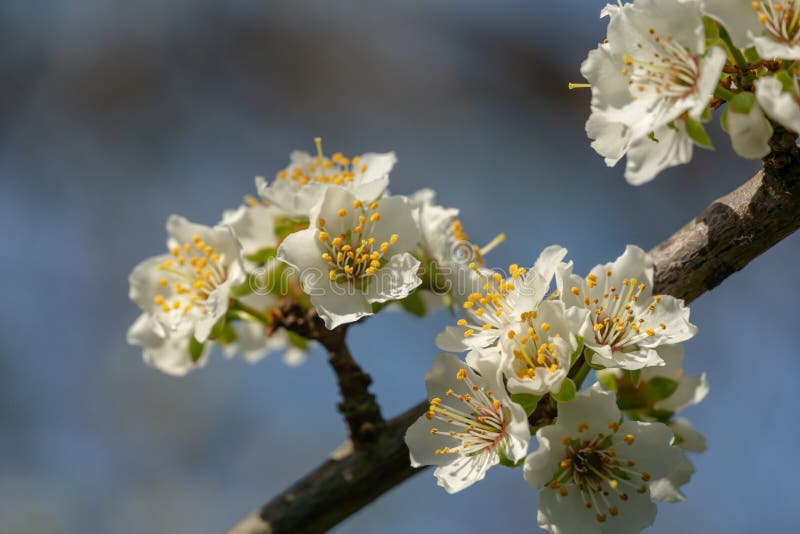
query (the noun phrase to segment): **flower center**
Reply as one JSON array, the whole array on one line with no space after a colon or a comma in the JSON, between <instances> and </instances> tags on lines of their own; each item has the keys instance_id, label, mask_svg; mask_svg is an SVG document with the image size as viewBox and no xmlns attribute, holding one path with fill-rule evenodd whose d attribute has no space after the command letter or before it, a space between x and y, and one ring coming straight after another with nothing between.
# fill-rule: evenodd
<instances>
[{"instance_id":1,"label":"flower center","mask_svg":"<svg viewBox=\"0 0 800 534\"><path fill-rule=\"evenodd\" d=\"M504 405L498 400L493 398L493 393L472 381L465 369L460 369L456 375L456 380L467 388L467 393L457 394L451 389L447 391L445 401L437 397L432 399L425 417L430 420L437 420L447 423L450 428L457 427L447 432L450 437L460 440L460 447L437 449L436 454L453 454L472 455L487 451L494 451L505 437L506 417ZM439 434L440 430L435 427L430 430L433 435Z\"/></svg>"},{"instance_id":2,"label":"flower center","mask_svg":"<svg viewBox=\"0 0 800 534\"><path fill-rule=\"evenodd\" d=\"M759 23L763 26L766 31L778 40L793 44L797 42L800 35L800 4L799 0L787 0L782 3L767 0L765 1L753 1L752 6L758 17Z\"/></svg>"},{"instance_id":3,"label":"flower center","mask_svg":"<svg viewBox=\"0 0 800 534\"><path fill-rule=\"evenodd\" d=\"M663 38L654 29L649 28L649 40L646 44L636 43L637 50L631 52L632 56L623 55L625 66L621 73L627 78L633 101L642 96L655 96L659 98L669 98L680 99L694 92L700 73L698 59L684 47L674 42L671 34Z\"/></svg>"},{"instance_id":4,"label":"flower center","mask_svg":"<svg viewBox=\"0 0 800 534\"><path fill-rule=\"evenodd\" d=\"M510 265L511 280L506 280L500 273L494 272L489 276L479 270L477 265L473 262L469 266L484 281L483 292L477 292L469 295L463 305L465 315L470 319L460 319L457 325L469 327L464 333L464 337L470 337L478 330L487 330L500 328L504 326L504 315L510 306L507 298L516 288L515 282L527 271L515 264Z\"/></svg>"},{"instance_id":5,"label":"flower center","mask_svg":"<svg viewBox=\"0 0 800 534\"><path fill-rule=\"evenodd\" d=\"M512 344L512 350L515 360L516 376L523 379L534 379L536 368L544 368L552 373L559 369L555 343L542 342L542 335L549 337L547 333L551 327L548 323L544 322L539 325L538 331L532 320L536 318L537 312L533 311L522 314L526 317L523 324L527 324L526 334L518 335L514 329L508 331L507 336Z\"/></svg>"},{"instance_id":6,"label":"flower center","mask_svg":"<svg viewBox=\"0 0 800 534\"><path fill-rule=\"evenodd\" d=\"M158 283L164 290L154 297L154 301L165 314L178 316L184 315L197 308L204 314L208 314L207 302L211 293L226 280L227 276L222 255L214 251L213 247L203 242L199 235L194 235L190 243L185 243L181 246L175 246L171 249L172 259L168 259L155 267L162 275Z\"/></svg>"},{"instance_id":7,"label":"flower center","mask_svg":"<svg viewBox=\"0 0 800 534\"><path fill-rule=\"evenodd\" d=\"M620 511L610 498L612 495L622 502L629 500L628 490L643 494L647 492L646 484L651 478L649 473L637 470L634 460L625 460L613 447L613 434L619 430L619 424L613 420L607 427L613 432L609 436L599 432L594 438L565 436L562 440L564 447L564 456L553 478L547 487L558 492L563 496L567 496L570 490L569 486L580 493L586 508L596 510L596 520L601 523L605 522L609 516L618 516ZM636 439L631 434L624 436L623 441L627 446L632 446ZM578 434L582 433L588 429L588 424L582 421L578 426Z\"/></svg>"},{"instance_id":8,"label":"flower center","mask_svg":"<svg viewBox=\"0 0 800 534\"><path fill-rule=\"evenodd\" d=\"M363 174L367 169L367 165L362 163L360 157L356 156L351 159L338 152L333 154L330 158L326 157L322 151L321 138L314 138L317 149L317 154L312 163L305 165L292 165L278 172L276 176L277 180L288 180L302 186L312 183L317 183L341 185L353 182L357 173Z\"/></svg>"},{"instance_id":9,"label":"flower center","mask_svg":"<svg viewBox=\"0 0 800 534\"><path fill-rule=\"evenodd\" d=\"M592 323L596 342L600 344L612 346L612 350L618 351L646 337L655 335L655 329L644 324L656 309L661 300L661 296L655 295L647 307L633 306L639 301L641 293L647 288L646 284L638 284L635 278L622 280L622 289L610 284L611 270L607 270L602 296L584 295L583 302L592 312L589 316ZM598 276L590 274L586 281L590 290L598 286ZM581 296L581 290L576 286L570 289L575 296ZM663 330L667 329L666 324L660 322L657 326Z\"/></svg>"},{"instance_id":10,"label":"flower center","mask_svg":"<svg viewBox=\"0 0 800 534\"><path fill-rule=\"evenodd\" d=\"M326 229L327 222L323 218L318 219L319 239L327 251L322 254L322 258L329 266L329 280L334 281L360 281L374 275L387 262L384 257L399 238L399 234L391 234L389 241L378 243L372 235L376 224L381 218L381 214L377 211L378 203L374 201L366 207L361 200L355 200L351 208L356 211L357 215L353 220L358 222L352 228L333 238ZM337 217L344 218L348 216L348 209L342 208L337 213Z\"/></svg>"}]
</instances>

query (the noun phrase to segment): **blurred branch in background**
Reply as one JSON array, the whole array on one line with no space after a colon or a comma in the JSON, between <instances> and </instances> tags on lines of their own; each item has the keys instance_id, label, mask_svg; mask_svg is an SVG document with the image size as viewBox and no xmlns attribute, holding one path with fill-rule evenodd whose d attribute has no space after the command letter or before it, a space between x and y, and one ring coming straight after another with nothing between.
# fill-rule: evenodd
<instances>
[{"instance_id":1,"label":"blurred branch in background","mask_svg":"<svg viewBox=\"0 0 800 534\"><path fill-rule=\"evenodd\" d=\"M711 289L800 227L800 154L793 135L777 125L771 143L773 152L764 162L764 169L739 188L714 202L685 226L651 250L655 265L654 292L672 295L690 302ZM355 447L348 441L335 451L325 463L231 529L230 534L318 533L326 531L422 469L411 468L404 438L405 430L426 410L428 403L424 401L387 422L369 446Z\"/></svg>"}]
</instances>

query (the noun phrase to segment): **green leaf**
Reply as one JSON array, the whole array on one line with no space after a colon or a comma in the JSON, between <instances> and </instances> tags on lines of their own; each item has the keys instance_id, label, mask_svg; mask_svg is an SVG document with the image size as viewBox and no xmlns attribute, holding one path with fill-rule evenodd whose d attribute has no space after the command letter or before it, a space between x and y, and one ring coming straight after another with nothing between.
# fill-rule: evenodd
<instances>
[{"instance_id":1,"label":"green leaf","mask_svg":"<svg viewBox=\"0 0 800 534\"><path fill-rule=\"evenodd\" d=\"M571 401L574 397L577 391L576 385L570 378L566 378L562 383L560 391L556 394L551 395L558 401L561 402L567 402Z\"/></svg>"},{"instance_id":2,"label":"green leaf","mask_svg":"<svg viewBox=\"0 0 800 534\"><path fill-rule=\"evenodd\" d=\"M685 120L687 134L697 145L707 148L713 148L713 143L701 123L688 117Z\"/></svg>"},{"instance_id":3,"label":"green leaf","mask_svg":"<svg viewBox=\"0 0 800 534\"><path fill-rule=\"evenodd\" d=\"M663 377L654 377L647 381L642 388L644 394L649 401L656 402L668 398L674 393L678 386L678 381Z\"/></svg>"},{"instance_id":4,"label":"green leaf","mask_svg":"<svg viewBox=\"0 0 800 534\"><path fill-rule=\"evenodd\" d=\"M583 352L584 347L583 336L575 336L578 342L578 346L571 356L570 365L571 366L573 365Z\"/></svg>"},{"instance_id":5,"label":"green leaf","mask_svg":"<svg viewBox=\"0 0 800 534\"><path fill-rule=\"evenodd\" d=\"M597 378L603 388L609 391L618 391L618 383L616 375L613 371L605 371L601 371L597 373Z\"/></svg>"},{"instance_id":6,"label":"green leaf","mask_svg":"<svg viewBox=\"0 0 800 534\"><path fill-rule=\"evenodd\" d=\"M245 256L246 259L257 264L262 265L266 263L271 259L275 258L277 251L277 247L269 247L259 250L258 252Z\"/></svg>"},{"instance_id":7,"label":"green leaf","mask_svg":"<svg viewBox=\"0 0 800 534\"><path fill-rule=\"evenodd\" d=\"M189 346L189 351L192 363L197 363L203 355L204 347L204 343L199 342L193 335L190 339Z\"/></svg>"},{"instance_id":8,"label":"green leaf","mask_svg":"<svg viewBox=\"0 0 800 534\"><path fill-rule=\"evenodd\" d=\"M511 394L511 400L516 403L522 406L528 416L532 414L536 407L541 397L536 395L521 393Z\"/></svg>"},{"instance_id":9,"label":"green leaf","mask_svg":"<svg viewBox=\"0 0 800 534\"><path fill-rule=\"evenodd\" d=\"M754 47L750 47L744 50L744 55L747 60L753 63L757 62L761 59L758 53Z\"/></svg>"},{"instance_id":10,"label":"green leaf","mask_svg":"<svg viewBox=\"0 0 800 534\"><path fill-rule=\"evenodd\" d=\"M423 299L419 290L413 292L408 296L400 301L400 303L404 310L418 317L423 317L426 315L426 311Z\"/></svg>"},{"instance_id":11,"label":"green leaf","mask_svg":"<svg viewBox=\"0 0 800 534\"><path fill-rule=\"evenodd\" d=\"M641 370L625 370L624 372L629 381L633 386L638 388L639 386L641 375Z\"/></svg>"},{"instance_id":12,"label":"green leaf","mask_svg":"<svg viewBox=\"0 0 800 534\"><path fill-rule=\"evenodd\" d=\"M755 95L750 92L742 92L735 95L728 103L729 108L734 112L746 115L750 113L755 102Z\"/></svg>"}]
</instances>

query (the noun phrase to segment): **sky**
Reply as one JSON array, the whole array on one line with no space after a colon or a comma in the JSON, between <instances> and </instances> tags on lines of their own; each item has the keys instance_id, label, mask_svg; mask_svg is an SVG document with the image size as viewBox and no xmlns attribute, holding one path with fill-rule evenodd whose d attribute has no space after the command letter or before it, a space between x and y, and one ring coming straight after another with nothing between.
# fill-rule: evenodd
<instances>
[{"instance_id":1,"label":"sky","mask_svg":"<svg viewBox=\"0 0 800 534\"><path fill-rule=\"evenodd\" d=\"M758 165L736 158L718 127L711 128L717 150L697 152L691 164L664 173L646 186L632 187L590 149L584 130L590 95L565 89L569 81L580 81L580 61L604 37L603 2L591 0L407 1L200 1L43 0L0 4L0 62L6 75L0 91L0 282L5 300L0 316L0 533L113 532L221 532L318 464L346 437L335 407L338 393L323 354L317 349L301 367L289 368L275 355L253 365L215 353L207 367L184 378L168 377L143 364L138 348L125 345L125 332L139 312L127 297L127 276L137 261L163 251L165 220L174 212L208 225L254 191L253 178L284 168L293 149L313 150L313 138L321 135L327 148L347 154L394 150L400 159L392 175L391 192L407 195L425 186L437 190L439 203L456 208L473 241L484 244L503 231L508 239L488 257L494 267L531 263L551 243L567 247L579 273L616 258L629 242L649 249L754 173ZM795 234L692 304L692 320L701 330L686 346L686 373L707 372L711 395L685 413L708 439L709 451L692 457L697 469L683 504L661 505L653 533L792 531L796 514L792 473L800 472L795 407L798 400L793 290L800 240ZM482 532L488 529L536 532L536 496L517 471L497 468L473 488L451 497L438 487L429 471L414 477L337 527L335 533ZM386 415L395 415L424 398L423 377L436 353L434 336L453 319L445 312L423 319L385 312L351 329L351 351L374 379L373 389Z\"/></svg>"}]
</instances>

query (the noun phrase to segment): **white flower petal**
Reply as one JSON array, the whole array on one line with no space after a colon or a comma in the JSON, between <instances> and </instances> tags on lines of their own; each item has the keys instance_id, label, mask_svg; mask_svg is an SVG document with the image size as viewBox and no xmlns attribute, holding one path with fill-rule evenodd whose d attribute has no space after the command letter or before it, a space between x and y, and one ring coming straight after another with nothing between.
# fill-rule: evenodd
<instances>
[{"instance_id":1,"label":"white flower petal","mask_svg":"<svg viewBox=\"0 0 800 534\"><path fill-rule=\"evenodd\" d=\"M800 105L796 96L784 91L781 82L775 78L771 77L766 77L756 80L756 98L759 104L770 118L796 133L800 133Z\"/></svg>"},{"instance_id":2,"label":"white flower petal","mask_svg":"<svg viewBox=\"0 0 800 534\"><path fill-rule=\"evenodd\" d=\"M760 159L766 156L770 151L769 140L773 133L773 128L758 104L754 103L748 114L739 113L729 106L726 108L728 132L735 152L740 156L747 159Z\"/></svg>"}]
</instances>

